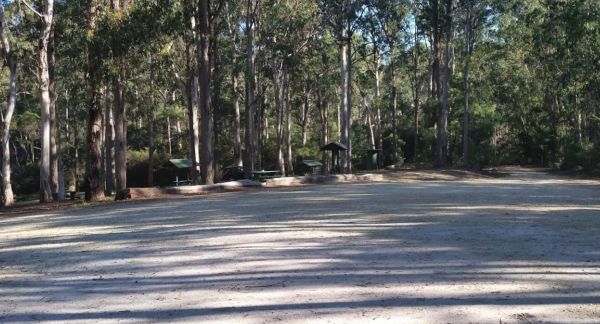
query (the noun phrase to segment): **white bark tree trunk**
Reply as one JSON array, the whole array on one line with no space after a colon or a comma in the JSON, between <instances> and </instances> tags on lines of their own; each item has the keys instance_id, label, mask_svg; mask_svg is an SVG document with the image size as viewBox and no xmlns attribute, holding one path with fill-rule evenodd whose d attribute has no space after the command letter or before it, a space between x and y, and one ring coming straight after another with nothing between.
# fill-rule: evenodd
<instances>
[{"instance_id":1,"label":"white bark tree trunk","mask_svg":"<svg viewBox=\"0 0 600 324\"><path fill-rule=\"evenodd\" d=\"M194 74L188 82L188 112L190 132L190 153L192 161L192 180L194 184L199 184L200 166L200 147L199 124L199 115L197 101L198 103L198 77L193 72L189 72Z\"/></svg>"},{"instance_id":2,"label":"white bark tree trunk","mask_svg":"<svg viewBox=\"0 0 600 324\"><path fill-rule=\"evenodd\" d=\"M102 96L100 86L101 81L100 58L93 50L93 44L96 40L90 39L88 45L88 101L87 140L86 145L87 149L86 160L86 199L90 201L98 201L104 198L105 188L101 180L102 168L102 150L103 116L101 98ZM93 0L88 2L88 33L93 34L96 28L96 19L98 12L98 2Z\"/></svg>"},{"instance_id":3,"label":"white bark tree trunk","mask_svg":"<svg viewBox=\"0 0 600 324\"><path fill-rule=\"evenodd\" d=\"M122 80L116 80L115 84L114 95L113 113L115 125L115 166L116 200L120 200L127 199L126 188L127 190L127 178L126 161L127 157L126 126L125 113L126 115L125 94L125 90Z\"/></svg>"},{"instance_id":4,"label":"white bark tree trunk","mask_svg":"<svg viewBox=\"0 0 600 324\"><path fill-rule=\"evenodd\" d=\"M167 148L169 156L173 155L172 154L172 140L173 142L172 135L170 118L171 117L167 116L166 124L167 138ZM151 121L154 120L154 117L152 117ZM153 128L149 128L152 129L153 131Z\"/></svg>"},{"instance_id":5,"label":"white bark tree trunk","mask_svg":"<svg viewBox=\"0 0 600 324\"><path fill-rule=\"evenodd\" d=\"M42 3L42 25L41 34L38 47L38 75L41 115L40 131L41 135L40 177L40 202L48 202L52 200L51 175L51 113L50 79L49 70L48 51L53 19L53 0L44 0Z\"/></svg>"},{"instance_id":6,"label":"white bark tree trunk","mask_svg":"<svg viewBox=\"0 0 600 324\"><path fill-rule=\"evenodd\" d=\"M282 77L281 66L277 66L276 64L273 64L273 79L275 110L275 114L276 122L275 120L276 139L277 161L278 169L281 175L285 175L286 170L284 157L283 150L283 118L284 108L283 110L284 99L283 82Z\"/></svg>"},{"instance_id":7,"label":"white bark tree trunk","mask_svg":"<svg viewBox=\"0 0 600 324\"><path fill-rule=\"evenodd\" d=\"M256 24L256 14L257 0L247 0L246 15L247 51L246 49L247 59L246 84L246 107L245 147L244 170L246 178L250 178L254 169L255 159L256 136L255 131L256 99L256 82L255 77L256 73L255 60L254 40Z\"/></svg>"},{"instance_id":8,"label":"white bark tree trunk","mask_svg":"<svg viewBox=\"0 0 600 324\"><path fill-rule=\"evenodd\" d=\"M290 176L294 174L293 160L292 143L292 127L290 100L289 77L289 73L285 67L284 72L284 79L283 83L285 92L284 106L286 114L286 144L287 152L286 157L287 167L287 171L286 175Z\"/></svg>"},{"instance_id":9,"label":"white bark tree trunk","mask_svg":"<svg viewBox=\"0 0 600 324\"><path fill-rule=\"evenodd\" d=\"M202 147L201 168L202 184L213 184L215 176L214 167L214 131L213 112L211 98L211 68L212 70L210 47L211 26L208 0L199 0L199 36L197 40L197 48L198 62L200 66L199 76L200 88L201 141Z\"/></svg>"},{"instance_id":10,"label":"white bark tree trunk","mask_svg":"<svg viewBox=\"0 0 600 324\"><path fill-rule=\"evenodd\" d=\"M59 167L60 163L60 136L58 124L56 116L57 115L56 106L57 94L56 96L55 73L54 27L51 28L48 49L49 86L50 100L50 116L51 138L51 150L50 154L51 172L51 187L53 200L58 201L64 200L64 192L60 192L60 171Z\"/></svg>"},{"instance_id":11,"label":"white bark tree trunk","mask_svg":"<svg viewBox=\"0 0 600 324\"><path fill-rule=\"evenodd\" d=\"M472 24L472 4L470 3L466 7L467 13L465 28L465 43L466 47L465 52L465 59L463 75L464 89L464 100L463 123L463 156L462 161L465 166L469 166L469 142L470 106L470 65L472 50L473 39L472 35L473 31Z\"/></svg>"},{"instance_id":12,"label":"white bark tree trunk","mask_svg":"<svg viewBox=\"0 0 600 324\"><path fill-rule=\"evenodd\" d=\"M349 136L348 121L349 116L348 111L349 102L348 93L348 44L345 38L347 34L345 26L340 46L340 101L341 129L340 127L341 135L341 143L348 147ZM348 166L347 154L346 153L342 167L346 170Z\"/></svg>"},{"instance_id":13,"label":"white bark tree trunk","mask_svg":"<svg viewBox=\"0 0 600 324\"><path fill-rule=\"evenodd\" d=\"M105 113L105 183L105 195L113 195L115 188L115 180L114 173L115 175L114 153L115 130L114 125L113 110L109 107L111 107L111 103L109 93L109 89L107 86L105 89L105 103L104 107Z\"/></svg>"},{"instance_id":14,"label":"white bark tree trunk","mask_svg":"<svg viewBox=\"0 0 600 324\"><path fill-rule=\"evenodd\" d=\"M322 93L322 90L318 90L317 95L317 102L320 114L321 122L321 146L327 145L329 141L329 107L327 99L325 99ZM322 151L322 161L323 165L322 174L328 174L330 169L329 168L328 154L327 151Z\"/></svg>"},{"instance_id":15,"label":"white bark tree trunk","mask_svg":"<svg viewBox=\"0 0 600 324\"><path fill-rule=\"evenodd\" d=\"M414 115L413 118L414 119L413 126L413 160L415 160L418 154L419 146L419 119L420 101L419 97L420 93L420 81L418 76L419 60L419 38L418 17L419 11L418 6L415 2L414 15L414 21L415 31L414 36L413 61L413 84Z\"/></svg>"},{"instance_id":16,"label":"white bark tree trunk","mask_svg":"<svg viewBox=\"0 0 600 324\"><path fill-rule=\"evenodd\" d=\"M7 110L3 117L2 148L2 202L5 207L10 206L14 204L14 196L12 188L11 179L10 150L10 127L16 104L17 88L17 82L18 76L16 60L12 51L10 41L8 34L8 29L4 15L4 7L0 5L0 36L3 47L3 54L9 68L10 77L7 106Z\"/></svg>"},{"instance_id":17,"label":"white bark tree trunk","mask_svg":"<svg viewBox=\"0 0 600 324\"><path fill-rule=\"evenodd\" d=\"M126 74L125 59L118 45L113 49L113 53L116 57L116 62L120 65L117 78L114 82L114 113L113 111L115 126L115 175L116 193L115 200L122 200L130 198L127 191L127 132L126 109ZM112 3L113 12L122 12L128 4L128 0L114 0L110 2Z\"/></svg>"},{"instance_id":18,"label":"white bark tree trunk","mask_svg":"<svg viewBox=\"0 0 600 324\"><path fill-rule=\"evenodd\" d=\"M237 24L234 24L232 14L227 3L225 4L227 20L232 46L234 52L232 66L232 103L234 110L234 153L233 151L234 163L237 166L243 166L241 135L241 124L239 86L239 71L237 55L238 55L240 46L239 41Z\"/></svg>"},{"instance_id":19,"label":"white bark tree trunk","mask_svg":"<svg viewBox=\"0 0 600 324\"><path fill-rule=\"evenodd\" d=\"M451 73L450 72L450 62L452 35L452 12L453 0L446 0L446 13L448 20L446 29L445 44L444 80L442 100L442 103L438 118L437 138L436 149L436 162L437 166L444 166L447 164L448 154L448 134L447 130L449 110L449 90Z\"/></svg>"}]
</instances>

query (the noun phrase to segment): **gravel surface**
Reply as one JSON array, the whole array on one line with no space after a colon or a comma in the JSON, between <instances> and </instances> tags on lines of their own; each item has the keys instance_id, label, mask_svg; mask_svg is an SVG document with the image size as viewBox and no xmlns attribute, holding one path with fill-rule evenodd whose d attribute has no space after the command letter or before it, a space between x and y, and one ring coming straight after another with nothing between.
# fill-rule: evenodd
<instances>
[{"instance_id":1,"label":"gravel surface","mask_svg":"<svg viewBox=\"0 0 600 324\"><path fill-rule=\"evenodd\" d=\"M117 322L132 323L161 322L297 323L306 322L481 323L596 323L600 321L600 182L559 177L536 170L512 167L504 170L512 175L502 178L468 179L461 181L421 181L311 186L239 192L173 200L130 202L0 219L0 323L33 322Z\"/></svg>"}]
</instances>

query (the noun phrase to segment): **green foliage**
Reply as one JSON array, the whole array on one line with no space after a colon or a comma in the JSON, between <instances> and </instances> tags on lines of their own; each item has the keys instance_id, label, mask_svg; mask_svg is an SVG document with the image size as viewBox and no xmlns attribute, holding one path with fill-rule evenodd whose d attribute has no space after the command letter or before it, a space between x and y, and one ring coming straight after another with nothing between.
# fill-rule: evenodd
<instances>
[{"instance_id":1,"label":"green foliage","mask_svg":"<svg viewBox=\"0 0 600 324\"><path fill-rule=\"evenodd\" d=\"M279 1L267 0L257 10L256 62L260 123L270 126L261 133L259 168L274 169L276 165L273 71L279 66L288 70L292 133L292 158L296 168L304 158L321 158L322 114L327 106L329 141L339 141L338 109L340 92L339 49L342 28L349 28L352 46L352 94L353 126L351 132L355 166L363 169L366 150L371 148L371 126L376 137L381 133L385 164L407 161L427 167L433 159L440 102L430 91L432 55L430 41L436 18L440 31L447 26L443 2L394 0ZM600 158L600 2L581 0L567 1L455 0L450 87L449 150L453 164L462 163L463 107L465 103L464 65L470 63L469 166L481 168L509 163L531 163L570 169L598 169ZM68 183L81 182L85 171L87 114L89 107L89 81L99 84L104 105L112 108L114 81L123 76L128 124L129 186L146 186L150 134L155 140L155 183L162 185L170 184L177 173L169 172L168 158L189 156L188 86L191 76L198 73L196 30L191 29L192 2L180 0L135 0L121 13L103 5L96 22L97 29L88 31L87 0L56 1L55 13L57 114L59 139ZM238 93L242 126L247 122L244 117L246 69L246 2L230 0L226 2L213 1L211 56L213 61L211 97L214 121L217 170L234 163L234 94ZM14 2L6 4L11 40L19 63L19 97L11 134L15 187L18 194L37 190L35 167L39 158L39 109L36 70L36 54L40 19ZM468 57L465 37L469 9L473 15L473 53ZM6 69L1 72L0 93L6 93L8 76ZM239 73L238 87L233 90L231 74ZM302 143L302 124L306 125L307 144ZM376 74L379 78L380 96L376 96ZM390 156L395 143L398 147L397 157ZM415 112L418 122L415 152ZM415 95L419 97L419 109L416 113ZM305 98L309 112L304 116Z\"/></svg>"},{"instance_id":2,"label":"green foliage","mask_svg":"<svg viewBox=\"0 0 600 324\"><path fill-rule=\"evenodd\" d=\"M19 166L18 168L14 168L13 175L14 179L19 179L19 181L15 181L13 188L18 200L23 197L27 197L33 195L38 192L39 188L39 174L40 176L39 168L37 164L28 163L28 164Z\"/></svg>"}]
</instances>

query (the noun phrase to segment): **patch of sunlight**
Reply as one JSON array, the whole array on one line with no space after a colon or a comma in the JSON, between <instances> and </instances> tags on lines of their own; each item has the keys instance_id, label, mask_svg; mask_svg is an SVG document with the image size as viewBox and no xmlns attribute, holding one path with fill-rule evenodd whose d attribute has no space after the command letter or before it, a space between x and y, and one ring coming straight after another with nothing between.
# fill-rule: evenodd
<instances>
[{"instance_id":1,"label":"patch of sunlight","mask_svg":"<svg viewBox=\"0 0 600 324\"><path fill-rule=\"evenodd\" d=\"M33 238L37 239L46 238L63 238L67 237L69 238L84 235L102 234L111 233L111 230L115 230L113 226L95 226L91 225L81 226L57 227L37 226L31 225L27 226L23 225L23 226L14 227L3 239L22 239Z\"/></svg>"},{"instance_id":2,"label":"patch of sunlight","mask_svg":"<svg viewBox=\"0 0 600 324\"><path fill-rule=\"evenodd\" d=\"M314 194L314 192L312 191L305 191L307 190L301 191L289 191L283 190L281 191L268 191L269 195L278 194L282 195L289 194Z\"/></svg>"},{"instance_id":3,"label":"patch of sunlight","mask_svg":"<svg viewBox=\"0 0 600 324\"><path fill-rule=\"evenodd\" d=\"M525 184L540 185L570 185L568 184L577 185L591 185L596 186L600 185L600 181L596 180L574 179L569 178L561 179L537 179L533 178L529 179L528 178L524 179L476 179L463 182L475 183L496 184L516 184L521 185Z\"/></svg>"},{"instance_id":4,"label":"patch of sunlight","mask_svg":"<svg viewBox=\"0 0 600 324\"><path fill-rule=\"evenodd\" d=\"M292 226L299 225L306 226L310 228L318 227L331 228L337 228L360 229L370 228L377 229L375 228L402 227L423 226L439 224L434 222L379 222L375 223L371 222L343 221L335 222L324 220L319 221L317 220L299 220L295 221L285 222Z\"/></svg>"},{"instance_id":5,"label":"patch of sunlight","mask_svg":"<svg viewBox=\"0 0 600 324\"><path fill-rule=\"evenodd\" d=\"M338 197L325 196L321 197L306 197L294 198L293 200L297 201L306 202L324 202L343 201L347 201L351 200L348 198L344 198L340 196Z\"/></svg>"},{"instance_id":6,"label":"patch of sunlight","mask_svg":"<svg viewBox=\"0 0 600 324\"><path fill-rule=\"evenodd\" d=\"M589 210L600 210L600 205L563 205L559 206L537 205L484 205L482 206L458 206L436 207L436 209L464 210L485 210L483 209L494 210L501 209L507 211L530 211L541 212L564 211Z\"/></svg>"}]
</instances>

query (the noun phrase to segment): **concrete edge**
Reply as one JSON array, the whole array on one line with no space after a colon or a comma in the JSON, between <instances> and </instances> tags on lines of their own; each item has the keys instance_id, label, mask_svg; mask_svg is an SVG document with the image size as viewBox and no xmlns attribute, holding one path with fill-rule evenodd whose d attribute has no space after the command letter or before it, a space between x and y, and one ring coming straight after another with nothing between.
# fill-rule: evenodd
<instances>
[{"instance_id":1,"label":"concrete edge","mask_svg":"<svg viewBox=\"0 0 600 324\"><path fill-rule=\"evenodd\" d=\"M281 187L315 184L349 183L354 182L361 182L382 181L386 180L384 176L380 174L341 174L339 175L335 175L323 176L319 175L313 176L285 177L269 179L264 183L264 187Z\"/></svg>"},{"instance_id":2,"label":"concrete edge","mask_svg":"<svg viewBox=\"0 0 600 324\"><path fill-rule=\"evenodd\" d=\"M327 184L361 182L385 181L386 177L380 174L342 174L338 175L321 176L323 175L309 176L284 177L268 179L263 183L253 180L244 180L227 182L210 185L179 186L175 187L156 188L130 188L131 199L135 200L144 199L160 198L166 195L199 195L231 191L238 191L247 188L267 188L288 187L306 185Z\"/></svg>"},{"instance_id":3,"label":"concrete edge","mask_svg":"<svg viewBox=\"0 0 600 324\"><path fill-rule=\"evenodd\" d=\"M198 195L221 192L241 190L245 188L258 188L263 186L260 182L251 180L242 180L238 181L234 181L209 185L182 186L158 188L159 187L151 188L129 188L132 200L158 198L167 195Z\"/></svg>"}]
</instances>

